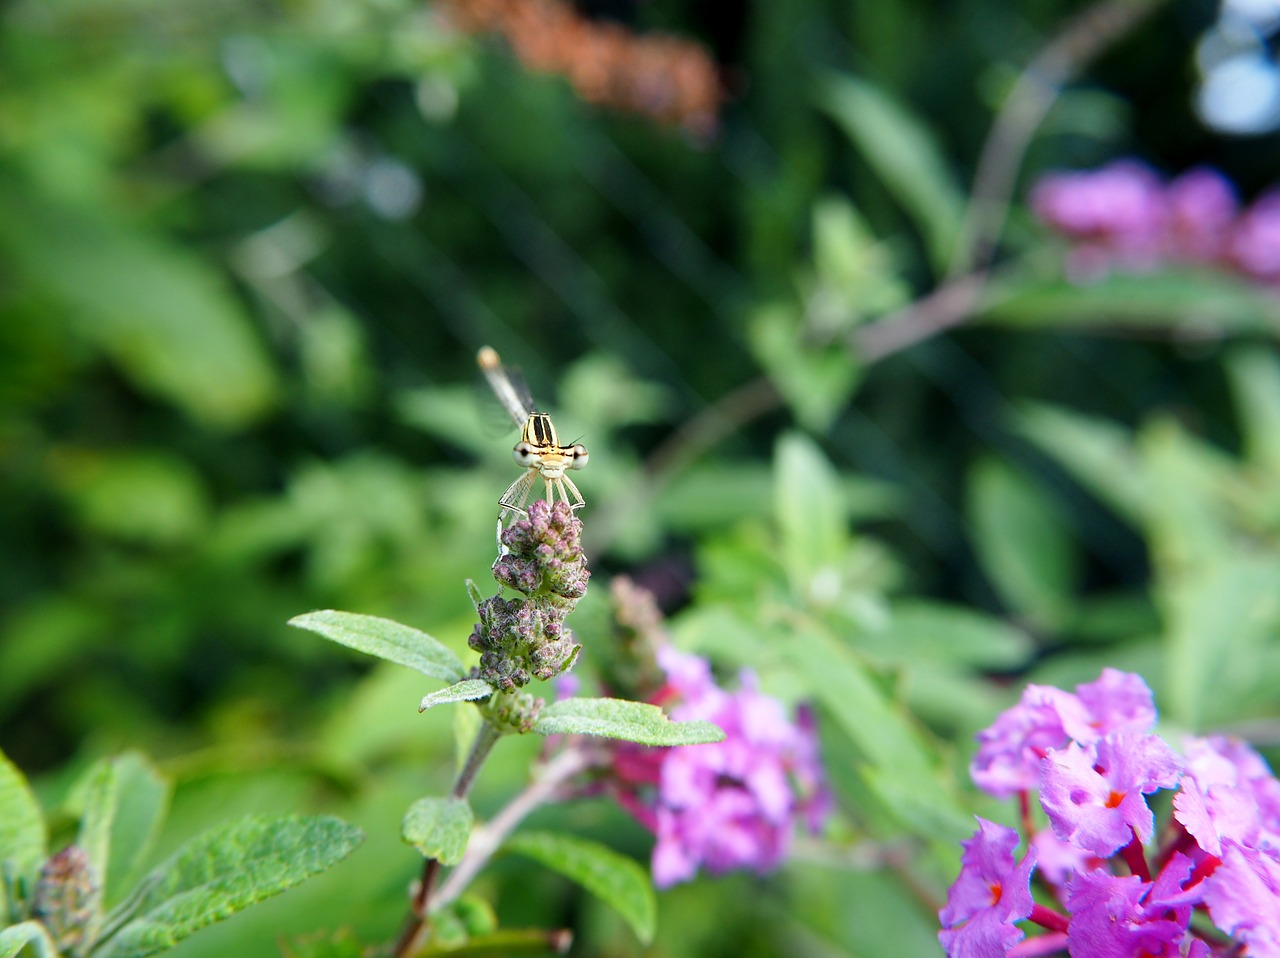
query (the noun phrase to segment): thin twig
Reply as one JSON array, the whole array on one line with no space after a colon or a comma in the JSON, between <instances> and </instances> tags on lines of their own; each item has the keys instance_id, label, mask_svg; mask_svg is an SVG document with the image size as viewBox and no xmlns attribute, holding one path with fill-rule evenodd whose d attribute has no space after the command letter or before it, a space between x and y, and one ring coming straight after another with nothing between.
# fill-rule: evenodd
<instances>
[{"instance_id":1,"label":"thin twig","mask_svg":"<svg viewBox=\"0 0 1280 958\"><path fill-rule=\"evenodd\" d=\"M987 294L993 260L1025 154L1034 135L1066 83L1105 50L1160 6L1166 0L1103 0L1070 22L1022 71L996 117L979 156L974 182L949 276L943 284L914 303L852 333L850 346L863 361L874 362L967 321Z\"/></svg>"},{"instance_id":2,"label":"thin twig","mask_svg":"<svg viewBox=\"0 0 1280 958\"><path fill-rule=\"evenodd\" d=\"M450 874L431 903L430 910L434 912L456 899L489 861L505 839L530 813L553 797L568 780L596 763L595 749L585 745L573 745L561 752L545 766L535 780L509 803L485 826L473 830L464 857Z\"/></svg>"}]
</instances>

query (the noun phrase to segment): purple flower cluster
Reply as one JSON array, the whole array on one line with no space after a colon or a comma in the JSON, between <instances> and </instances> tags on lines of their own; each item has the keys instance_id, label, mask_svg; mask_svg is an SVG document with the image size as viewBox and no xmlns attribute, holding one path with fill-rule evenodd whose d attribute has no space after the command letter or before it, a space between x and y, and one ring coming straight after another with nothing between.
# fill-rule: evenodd
<instances>
[{"instance_id":1,"label":"purple flower cluster","mask_svg":"<svg viewBox=\"0 0 1280 958\"><path fill-rule=\"evenodd\" d=\"M1096 170L1056 173L1043 177L1031 190L1030 205L1037 218L1073 242L1067 263L1068 275L1075 281L1095 280L1113 269L1138 272L1179 264L1200 265L1238 273L1264 284L1280 287L1280 190L1264 195L1248 208L1242 208L1231 182L1210 168L1195 168L1167 183L1146 165L1127 159Z\"/></svg>"},{"instance_id":2,"label":"purple flower cluster","mask_svg":"<svg viewBox=\"0 0 1280 958\"><path fill-rule=\"evenodd\" d=\"M1152 731L1157 716L1150 690L1138 675L1106 669L1097 681L1078 686L1074 693L1034 684L980 736L970 773L980 788L998 797L1018 796L1028 848L1017 859L1018 831L980 818L978 831L964 846L961 871L940 913L940 938L949 958L995 958L1068 952L1072 958L1213 958L1224 955L1280 958L1280 783L1260 756L1245 743L1223 737L1190 739L1181 756ZM1177 787L1158 848L1148 847L1156 833L1155 816L1145 796ZM1049 828L1037 827L1030 798L1036 791ZM1021 922L1040 927L1044 933L1027 940ZM1043 893L1033 898L1032 881Z\"/></svg>"},{"instance_id":3,"label":"purple flower cluster","mask_svg":"<svg viewBox=\"0 0 1280 958\"><path fill-rule=\"evenodd\" d=\"M718 687L705 660L662 645L657 654L668 681L657 697L663 702L676 701L670 713L674 720L706 719L724 730L726 737L721 743L657 749L620 742L614 753L614 783L619 803L658 837L652 857L652 878L662 888L693 878L701 867L714 874L745 868L764 873L777 867L788 853L797 820L816 833L830 809L812 713L801 708L792 722L780 702L758 691L754 674L744 670L739 690L730 692Z\"/></svg>"}]
</instances>

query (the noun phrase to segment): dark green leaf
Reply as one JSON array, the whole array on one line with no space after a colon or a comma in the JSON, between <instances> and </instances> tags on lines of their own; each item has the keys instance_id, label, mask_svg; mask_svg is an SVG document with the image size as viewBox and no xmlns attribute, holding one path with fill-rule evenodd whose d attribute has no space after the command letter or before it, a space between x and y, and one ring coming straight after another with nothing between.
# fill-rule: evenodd
<instances>
[{"instance_id":1,"label":"dark green leaf","mask_svg":"<svg viewBox=\"0 0 1280 958\"><path fill-rule=\"evenodd\" d=\"M975 550L989 579L1009 609L1043 628L1061 627L1072 609L1075 589L1077 555L1064 522L1060 518L1055 504L1031 479L1000 460L989 458L979 461L969 475L968 506Z\"/></svg>"},{"instance_id":2,"label":"dark green leaf","mask_svg":"<svg viewBox=\"0 0 1280 958\"><path fill-rule=\"evenodd\" d=\"M925 600L907 600L894 602L891 619L885 633L874 633L867 642L877 648L877 657L908 664L915 662L959 663L986 669L1012 669L1026 662L1032 652L1027 636L998 619L967 607Z\"/></svg>"},{"instance_id":3,"label":"dark green leaf","mask_svg":"<svg viewBox=\"0 0 1280 958\"><path fill-rule=\"evenodd\" d=\"M474 819L471 808L465 800L451 796L442 798L432 797L417 800L407 811L402 822L402 837L408 843L414 845L426 858L434 858L446 865L454 865L460 861L467 845Z\"/></svg>"},{"instance_id":4,"label":"dark green leaf","mask_svg":"<svg viewBox=\"0 0 1280 958\"><path fill-rule=\"evenodd\" d=\"M530 857L569 878L611 906L626 920L642 943L647 945L652 941L656 926L656 896L648 873L632 859L596 842L564 834L545 832L525 832L513 835L504 845L504 849Z\"/></svg>"},{"instance_id":5,"label":"dark green leaf","mask_svg":"<svg viewBox=\"0 0 1280 958\"><path fill-rule=\"evenodd\" d=\"M934 263L940 266L948 261L959 233L963 207L963 194L952 178L950 162L940 150L934 137L925 125L884 91L863 80L849 76L832 77L823 85L819 100L857 147L888 189L915 219L928 244Z\"/></svg>"},{"instance_id":6,"label":"dark green leaf","mask_svg":"<svg viewBox=\"0 0 1280 958\"><path fill-rule=\"evenodd\" d=\"M114 358L134 381L180 405L193 416L214 424L235 426L256 418L276 402L276 375L250 321L223 277L183 248L121 222L44 197L34 191L0 188L0 245L12 270L53 299L83 337Z\"/></svg>"},{"instance_id":7,"label":"dark green leaf","mask_svg":"<svg viewBox=\"0 0 1280 958\"><path fill-rule=\"evenodd\" d=\"M541 735L582 734L602 736L656 746L694 745L722 741L725 734L713 724L702 721L673 722L656 706L645 703L609 698L569 698L550 704L541 711L532 729Z\"/></svg>"},{"instance_id":8,"label":"dark green leaf","mask_svg":"<svg viewBox=\"0 0 1280 958\"><path fill-rule=\"evenodd\" d=\"M428 676L450 682L458 682L467 672L456 655L432 636L392 620L373 616L330 610L323 610L297 616L289 620L289 625L312 631L342 645L412 668Z\"/></svg>"},{"instance_id":9,"label":"dark green leaf","mask_svg":"<svg viewBox=\"0 0 1280 958\"><path fill-rule=\"evenodd\" d=\"M249 819L211 831L189 842L146 879L147 890L134 910L136 916L94 954L100 958L143 958L166 949L208 925L224 919L254 903L275 895L322 871L348 855L361 842L360 830L330 816Z\"/></svg>"},{"instance_id":10,"label":"dark green leaf","mask_svg":"<svg viewBox=\"0 0 1280 958\"><path fill-rule=\"evenodd\" d=\"M420 701L419 712L423 711L435 705L463 701L472 701L491 695L495 689L485 681L477 679L467 679L427 695Z\"/></svg>"}]
</instances>

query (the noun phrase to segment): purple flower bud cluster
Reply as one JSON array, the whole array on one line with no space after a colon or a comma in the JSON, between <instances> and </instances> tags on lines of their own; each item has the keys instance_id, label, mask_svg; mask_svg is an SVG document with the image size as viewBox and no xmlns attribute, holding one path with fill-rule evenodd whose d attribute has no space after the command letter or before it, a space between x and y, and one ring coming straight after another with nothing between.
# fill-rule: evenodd
<instances>
[{"instance_id":1,"label":"purple flower bud cluster","mask_svg":"<svg viewBox=\"0 0 1280 958\"><path fill-rule=\"evenodd\" d=\"M658 699L677 702L669 713L674 720L707 719L725 731L725 740L712 744L657 749L620 742L614 748L614 790L621 805L658 837L652 857L653 880L661 888L692 879L701 867L712 874L745 868L764 873L775 869L788 853L797 821L818 832L830 810L831 800L822 768L812 712L801 708L792 722L780 702L760 692L753 672L743 671L739 690L729 693L717 685L706 660L663 645L657 656L668 680Z\"/></svg>"},{"instance_id":2,"label":"purple flower bud cluster","mask_svg":"<svg viewBox=\"0 0 1280 958\"><path fill-rule=\"evenodd\" d=\"M1280 190L1264 195L1248 208L1242 208L1232 183L1217 171L1201 166L1166 182L1147 165L1126 159L1093 171L1052 173L1039 180L1030 193L1030 207L1039 220L1071 240L1072 247L1067 260L1068 277L1080 283L1098 279L1112 270L1147 271L1172 265L1198 265L1233 272L1270 286L1280 285Z\"/></svg>"},{"instance_id":3,"label":"purple flower bud cluster","mask_svg":"<svg viewBox=\"0 0 1280 958\"><path fill-rule=\"evenodd\" d=\"M1151 692L1140 676L1106 668L1097 681L1078 686L1074 693L1046 686L1028 685L1019 702L980 734L970 773L978 786L996 797L1019 797L1027 848L1018 859L1019 833L979 817L979 830L963 845L962 868L939 915L943 930L938 934L949 958L989 958L1066 953L1073 958L1211 958L1228 955L1280 958L1280 784L1264 761L1248 744L1223 737L1191 738L1180 755L1152 731L1157 716ZM1147 795L1176 787L1159 846L1151 847L1158 828ZM1031 799L1036 792L1049 827L1038 826ZM1023 924L1042 929L1042 934L1027 940ZM1033 881L1044 893L1033 899Z\"/></svg>"},{"instance_id":4,"label":"purple flower bud cluster","mask_svg":"<svg viewBox=\"0 0 1280 958\"><path fill-rule=\"evenodd\" d=\"M102 894L101 879L83 848L74 844L66 847L46 860L41 868L34 892L31 915L45 926L61 951L69 952L81 946L95 934Z\"/></svg>"},{"instance_id":5,"label":"purple flower bud cluster","mask_svg":"<svg viewBox=\"0 0 1280 958\"><path fill-rule=\"evenodd\" d=\"M501 534L505 553L495 562L493 572L498 582L524 594L508 600L496 595L477 605L479 620L468 640L469 647L480 653L480 664L473 674L504 692L524 686L534 678L546 681L571 668L581 650L563 621L585 592L589 575L581 543L581 524L566 502L557 502L553 507L541 499L530 505L527 518L516 521Z\"/></svg>"}]
</instances>

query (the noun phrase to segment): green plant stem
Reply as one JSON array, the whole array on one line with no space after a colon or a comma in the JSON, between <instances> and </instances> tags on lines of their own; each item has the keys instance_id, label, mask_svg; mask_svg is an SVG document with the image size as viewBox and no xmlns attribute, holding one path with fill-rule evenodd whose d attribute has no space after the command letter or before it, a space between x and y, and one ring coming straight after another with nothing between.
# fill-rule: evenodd
<instances>
[{"instance_id":1,"label":"green plant stem","mask_svg":"<svg viewBox=\"0 0 1280 958\"><path fill-rule=\"evenodd\" d=\"M410 914L395 946L393 953L394 958L406 958L417 951L427 928L427 921L431 908L432 893L441 865L437 858L428 858L424 863L422 873L411 904ZM457 775L450 795L455 798L465 798L483 764L502 735L501 731L488 720L481 724L466 760Z\"/></svg>"}]
</instances>

